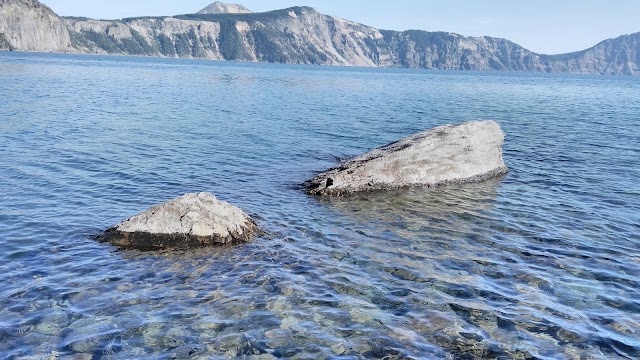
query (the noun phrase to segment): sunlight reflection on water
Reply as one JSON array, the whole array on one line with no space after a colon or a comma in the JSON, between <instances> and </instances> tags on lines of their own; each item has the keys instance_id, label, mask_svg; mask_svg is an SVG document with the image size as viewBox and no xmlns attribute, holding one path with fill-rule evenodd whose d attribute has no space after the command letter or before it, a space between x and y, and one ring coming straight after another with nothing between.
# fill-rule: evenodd
<instances>
[{"instance_id":1,"label":"sunlight reflection on water","mask_svg":"<svg viewBox=\"0 0 640 360\"><path fill-rule=\"evenodd\" d=\"M0 346L7 357L89 354L96 358L201 358L246 356L312 358L631 358L640 356L640 308L640 195L636 183L640 175L639 80L624 78L326 68L149 59L1 53L0 58L0 268ZM505 161L512 171L505 178L474 185L436 189L415 189L328 199L311 198L300 192L298 184L342 159L409 134L444 123L480 118L496 119L506 132ZM92 235L156 203L194 191L209 191L253 214L268 235L238 247L150 253L122 252L91 240Z\"/></svg>"}]
</instances>

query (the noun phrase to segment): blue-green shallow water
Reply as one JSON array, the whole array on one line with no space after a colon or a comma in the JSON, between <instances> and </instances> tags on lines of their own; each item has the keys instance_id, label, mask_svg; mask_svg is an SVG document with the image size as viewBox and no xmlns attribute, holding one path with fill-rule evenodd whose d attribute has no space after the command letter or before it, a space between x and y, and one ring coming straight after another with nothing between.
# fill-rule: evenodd
<instances>
[{"instance_id":1,"label":"blue-green shallow water","mask_svg":"<svg viewBox=\"0 0 640 360\"><path fill-rule=\"evenodd\" d=\"M635 78L332 68L107 57L0 53L0 353L6 358L208 358L442 358L624 359L640 357L640 80ZM439 124L487 118L497 120L506 132L505 159L512 172L504 178L477 185L429 190L412 190L328 200L306 197L297 184L344 158ZM252 214L269 235L239 247L160 253L121 252L92 240L90 236L154 204L194 191L209 191Z\"/></svg>"}]
</instances>

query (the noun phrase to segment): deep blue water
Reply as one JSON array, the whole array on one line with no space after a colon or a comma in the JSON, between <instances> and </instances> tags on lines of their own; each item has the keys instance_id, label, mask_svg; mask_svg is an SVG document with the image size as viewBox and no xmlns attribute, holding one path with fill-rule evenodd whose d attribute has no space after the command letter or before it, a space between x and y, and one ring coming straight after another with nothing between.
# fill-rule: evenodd
<instances>
[{"instance_id":1,"label":"deep blue water","mask_svg":"<svg viewBox=\"0 0 640 360\"><path fill-rule=\"evenodd\" d=\"M6 358L84 355L99 358L331 358L458 358L619 359L640 357L640 78L315 67L112 57L0 53L0 354ZM511 171L505 178L480 184L431 190L417 189L325 200L307 196L297 187L302 181L350 156L433 126L477 119L496 119L506 132L505 160ZM190 192L208 191L252 214L268 235L240 247L154 253L124 252L92 240L91 236L150 206Z\"/></svg>"}]
</instances>

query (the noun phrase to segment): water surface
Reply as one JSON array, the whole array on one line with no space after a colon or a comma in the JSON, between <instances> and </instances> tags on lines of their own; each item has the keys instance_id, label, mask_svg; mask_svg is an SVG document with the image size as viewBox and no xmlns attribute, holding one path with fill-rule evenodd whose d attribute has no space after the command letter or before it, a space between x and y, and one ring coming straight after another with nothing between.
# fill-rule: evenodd
<instances>
[{"instance_id":1,"label":"water surface","mask_svg":"<svg viewBox=\"0 0 640 360\"><path fill-rule=\"evenodd\" d=\"M0 53L0 349L5 358L90 355L94 358L330 358L457 358L620 359L640 357L640 80L633 78L315 67L111 57ZM297 187L302 181L348 157L433 126L475 119L495 119L506 131L505 160L511 171L506 177L480 184L431 190L415 189L332 199L309 198ZM240 247L145 253L123 252L92 240L91 236L150 206L195 191L209 191L251 213L268 235Z\"/></svg>"}]
</instances>

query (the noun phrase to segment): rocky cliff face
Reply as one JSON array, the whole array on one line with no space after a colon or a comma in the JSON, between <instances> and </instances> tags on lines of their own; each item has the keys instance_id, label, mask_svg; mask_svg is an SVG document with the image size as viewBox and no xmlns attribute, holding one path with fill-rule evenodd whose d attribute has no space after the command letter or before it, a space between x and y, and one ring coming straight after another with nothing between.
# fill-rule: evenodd
<instances>
[{"instance_id":1,"label":"rocky cliff face","mask_svg":"<svg viewBox=\"0 0 640 360\"><path fill-rule=\"evenodd\" d=\"M13 49L25 51L44 51L65 52L71 50L71 42L69 33L64 23L53 11L36 0L0 0L0 49Z\"/></svg>"},{"instance_id":2,"label":"rocky cliff face","mask_svg":"<svg viewBox=\"0 0 640 360\"><path fill-rule=\"evenodd\" d=\"M4 33L0 33L0 50L4 50L5 51L9 50L9 51L13 50L7 39L5 37Z\"/></svg>"},{"instance_id":3,"label":"rocky cliff face","mask_svg":"<svg viewBox=\"0 0 640 360\"><path fill-rule=\"evenodd\" d=\"M385 44L392 55L394 64L400 66L414 68L460 70L475 70L479 71L488 70L535 71L541 71L539 56L508 40L487 37L473 38L451 33L418 31L412 30L403 32L397 32L389 31L385 32Z\"/></svg>"},{"instance_id":4,"label":"rocky cliff face","mask_svg":"<svg viewBox=\"0 0 640 360\"><path fill-rule=\"evenodd\" d=\"M67 51L70 45L74 51L86 53L153 56L225 60L353 66L367 66L462 70L493 70L630 75L640 75L640 33L609 40L581 52L551 56L534 53L508 40L488 37L467 37L452 33L418 31L384 31L335 17L324 15L308 7L298 7L262 13L245 13L230 5L214 3L199 13L169 17L151 17L133 18L114 21L103 21L81 18L59 18L48 8L33 0L0 0L0 48L31 51Z\"/></svg>"},{"instance_id":5,"label":"rocky cliff face","mask_svg":"<svg viewBox=\"0 0 640 360\"><path fill-rule=\"evenodd\" d=\"M534 72L589 74L625 75L640 76L640 33L622 36L618 38L607 40L589 49L579 52L560 55L541 55L530 51L508 40L489 37L466 37L451 33L416 31L406 31L404 32L384 32L390 52L394 58L394 65L413 68L486 71L491 70L523 71Z\"/></svg>"},{"instance_id":6,"label":"rocky cliff face","mask_svg":"<svg viewBox=\"0 0 640 360\"><path fill-rule=\"evenodd\" d=\"M73 47L83 52L102 54L114 54L233 60L238 61L259 61L285 63L373 66L394 66L389 53L377 54L377 42L384 43L384 37L377 29L321 14L309 7L296 7L290 9L254 14L196 14L171 17L141 18L124 19L120 21L103 21L74 18L64 18L71 33Z\"/></svg>"},{"instance_id":7,"label":"rocky cliff face","mask_svg":"<svg viewBox=\"0 0 640 360\"><path fill-rule=\"evenodd\" d=\"M70 31L73 47L82 53L105 54L193 58L221 60L225 59L219 52L217 40L220 35L220 24L209 22L201 22L175 19L176 18L143 18L120 21L103 21L87 19L65 18L66 23Z\"/></svg>"},{"instance_id":8,"label":"rocky cliff face","mask_svg":"<svg viewBox=\"0 0 640 360\"><path fill-rule=\"evenodd\" d=\"M635 33L630 35L625 35L614 39L606 40L589 49L579 52L561 55L547 56L540 56L548 65L551 72L564 72L588 74L627 75L640 76L640 33Z\"/></svg>"},{"instance_id":9,"label":"rocky cliff face","mask_svg":"<svg viewBox=\"0 0 640 360\"><path fill-rule=\"evenodd\" d=\"M231 14L246 13L251 13L253 12L239 4L227 4L217 1L216 1L198 12L198 14L223 14L227 13Z\"/></svg>"}]
</instances>

